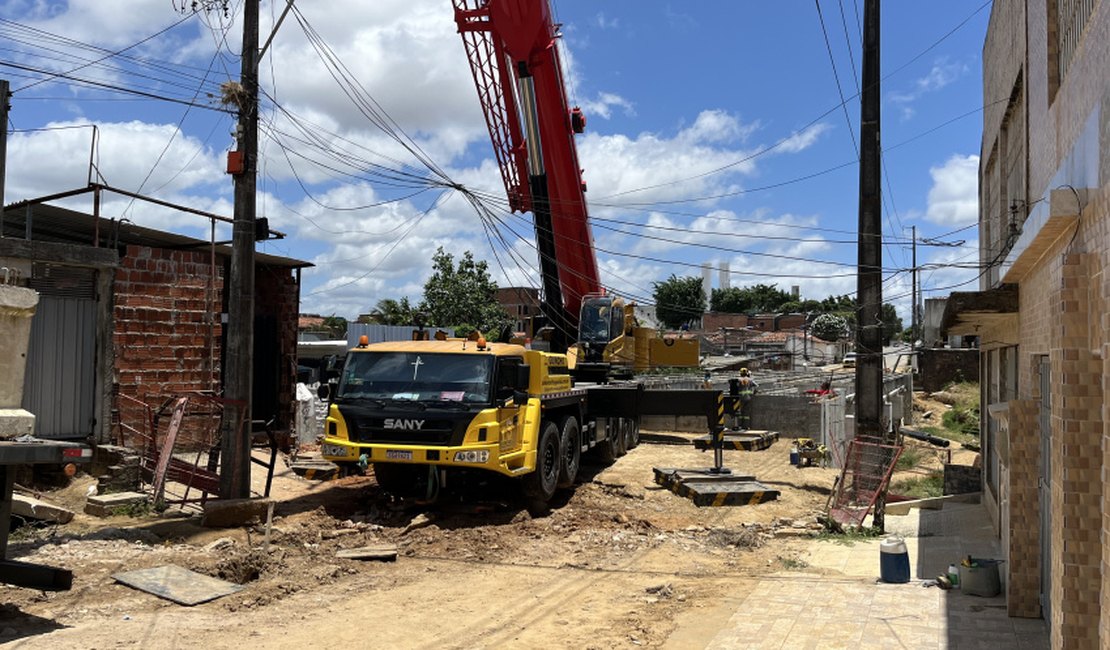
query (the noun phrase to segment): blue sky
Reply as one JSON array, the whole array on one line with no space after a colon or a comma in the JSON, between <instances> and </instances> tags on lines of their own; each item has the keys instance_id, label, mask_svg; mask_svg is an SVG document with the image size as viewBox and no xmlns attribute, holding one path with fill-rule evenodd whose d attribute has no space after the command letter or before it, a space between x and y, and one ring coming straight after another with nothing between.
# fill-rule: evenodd
<instances>
[{"instance_id":1,"label":"blue sky","mask_svg":"<svg viewBox=\"0 0 1110 650\"><path fill-rule=\"evenodd\" d=\"M554 2L571 99L588 113L587 133L578 137L604 285L645 302L653 282L727 264L732 287L766 282L817 299L855 291L858 172L854 139L858 139L859 0L813 2L652 2ZM486 259L500 285L538 284L530 226L521 216L499 215L501 242L487 234L477 213L459 193L434 186L435 176L387 131L403 130L444 176L493 199L504 195L449 0L305 3L282 25L259 70L264 89L259 213L290 237L261 245L259 250L309 260L318 266L304 274L302 311L354 317L384 298L419 297L436 246ZM0 0L0 72L13 87L6 202L77 188L85 184L92 128L98 129L97 167L107 184L231 216L232 187L223 169L235 118L216 109L220 83L237 78L241 3L232 1L230 14L182 15L171 0L134 0L126 10L93 0ZM975 286L976 186L982 114L981 49L991 5L976 1L939 0L927 3L883 3L884 266L888 273L883 296L909 319L910 232L963 246L918 246L925 297ZM104 215L205 237L207 223L117 197L104 204ZM320 60L325 47L397 127L384 131L353 104ZM264 39L284 3L262 3ZM58 71L101 86L43 76ZM137 90L163 98L136 97L119 89ZM89 199L66 204L91 212Z\"/></svg>"}]
</instances>

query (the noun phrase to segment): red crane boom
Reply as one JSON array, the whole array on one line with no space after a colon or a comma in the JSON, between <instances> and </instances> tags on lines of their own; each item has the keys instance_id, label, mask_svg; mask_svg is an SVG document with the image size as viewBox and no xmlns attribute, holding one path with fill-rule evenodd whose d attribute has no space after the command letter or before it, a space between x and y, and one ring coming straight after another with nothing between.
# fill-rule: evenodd
<instances>
[{"instance_id":1,"label":"red crane boom","mask_svg":"<svg viewBox=\"0 0 1110 650\"><path fill-rule=\"evenodd\" d=\"M456 23L464 41L511 210L534 213L544 291L545 312L559 331L571 340L576 337L580 306L585 295L602 293L574 136L584 130L585 119L579 107L569 109L556 41L560 37L552 21L549 0L454 0Z\"/></svg>"}]
</instances>

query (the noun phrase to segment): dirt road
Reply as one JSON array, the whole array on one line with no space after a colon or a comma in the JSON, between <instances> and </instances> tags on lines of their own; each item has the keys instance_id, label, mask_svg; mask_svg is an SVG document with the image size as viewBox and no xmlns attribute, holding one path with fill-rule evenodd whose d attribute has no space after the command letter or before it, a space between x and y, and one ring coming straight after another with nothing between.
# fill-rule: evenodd
<instances>
[{"instance_id":1,"label":"dirt road","mask_svg":"<svg viewBox=\"0 0 1110 650\"><path fill-rule=\"evenodd\" d=\"M156 648L303 647L322 644L374 648L475 648L520 647L595 648L663 646L681 617L719 610L749 578L795 566L807 532L793 522L813 522L833 483L835 470L790 466L787 440L761 452L726 452L726 465L783 492L778 500L750 507L701 508L653 485L652 467L706 467L713 458L688 446L644 444L609 467L589 466L581 482L545 515L532 518L503 483L475 486L435 506L403 507L391 502L371 478L355 477L322 483L307 482L287 472L274 480L278 503L269 551L262 551L262 528L211 530L198 527L195 518L175 516L97 520L81 516L63 529L39 531L13 544L11 551L21 559L69 567L77 574L73 591L50 594L0 586L0 644L24 648ZM244 584L243 591L194 607L183 607L113 582L113 572L172 564ZM390 542L400 549L397 562L362 562L335 558L336 550Z\"/></svg>"}]
</instances>

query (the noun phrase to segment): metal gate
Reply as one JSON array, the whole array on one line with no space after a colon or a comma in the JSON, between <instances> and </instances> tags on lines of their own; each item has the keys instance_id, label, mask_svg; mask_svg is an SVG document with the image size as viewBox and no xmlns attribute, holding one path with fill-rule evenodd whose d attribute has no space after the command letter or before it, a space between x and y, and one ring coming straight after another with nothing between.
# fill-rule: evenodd
<instances>
[{"instance_id":1,"label":"metal gate","mask_svg":"<svg viewBox=\"0 0 1110 650\"><path fill-rule=\"evenodd\" d=\"M1051 587L1052 581L1051 564L1052 558L1051 547L1052 543L1051 502L1051 470L1052 460L1051 429L1051 367L1047 357L1042 357L1040 364L1040 383L1041 397L1039 413L1040 445L1040 461L1038 481L1038 490L1040 513L1041 588L1040 599L1043 619L1051 626Z\"/></svg>"},{"instance_id":2,"label":"metal gate","mask_svg":"<svg viewBox=\"0 0 1110 650\"><path fill-rule=\"evenodd\" d=\"M35 264L30 286L40 292L40 299L32 324L24 385L23 408L36 415L35 435L44 438L84 438L92 433L94 424L96 304L95 295L95 271L90 269Z\"/></svg>"}]
</instances>

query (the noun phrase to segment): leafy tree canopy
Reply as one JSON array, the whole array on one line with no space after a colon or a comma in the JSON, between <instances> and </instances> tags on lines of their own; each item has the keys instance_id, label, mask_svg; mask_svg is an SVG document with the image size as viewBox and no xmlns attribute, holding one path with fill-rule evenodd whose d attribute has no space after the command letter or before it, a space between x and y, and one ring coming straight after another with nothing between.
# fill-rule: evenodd
<instances>
[{"instance_id":1,"label":"leafy tree canopy","mask_svg":"<svg viewBox=\"0 0 1110 650\"><path fill-rule=\"evenodd\" d=\"M784 311L783 306L789 304L798 304L793 295L787 292L780 290L774 285L758 284L750 287L733 287L726 289L714 289L711 294L710 307L712 311L731 313L774 312Z\"/></svg>"},{"instance_id":2,"label":"leafy tree canopy","mask_svg":"<svg viewBox=\"0 0 1110 650\"><path fill-rule=\"evenodd\" d=\"M815 336L826 341L836 341L842 338L846 335L848 328L848 322L842 317L835 314L828 313L817 316L810 325L809 331Z\"/></svg>"},{"instance_id":3,"label":"leafy tree canopy","mask_svg":"<svg viewBox=\"0 0 1110 650\"><path fill-rule=\"evenodd\" d=\"M379 300L372 311L367 316L367 322L388 325L413 325L415 320L415 310L407 297L403 297L399 300L388 298Z\"/></svg>"},{"instance_id":4,"label":"leafy tree canopy","mask_svg":"<svg viewBox=\"0 0 1110 650\"><path fill-rule=\"evenodd\" d=\"M440 247L432 257L433 267L432 275L424 285L424 295L419 310L427 316L426 326L445 327L468 324L483 331L496 330L508 320L508 316L495 299L497 284L490 278L487 262L476 261L470 251L466 251L456 265L454 258Z\"/></svg>"},{"instance_id":5,"label":"leafy tree canopy","mask_svg":"<svg viewBox=\"0 0 1110 650\"><path fill-rule=\"evenodd\" d=\"M656 306L656 318L668 328L677 329L684 324L700 319L706 308L706 300L703 292L701 279L694 276L678 277L673 274L667 280L653 283L653 295Z\"/></svg>"},{"instance_id":6,"label":"leafy tree canopy","mask_svg":"<svg viewBox=\"0 0 1110 650\"><path fill-rule=\"evenodd\" d=\"M902 320L897 314L895 307L889 303L884 303L881 308L880 317L882 325L882 337L883 345L889 345L894 337L902 332L903 328Z\"/></svg>"}]
</instances>

